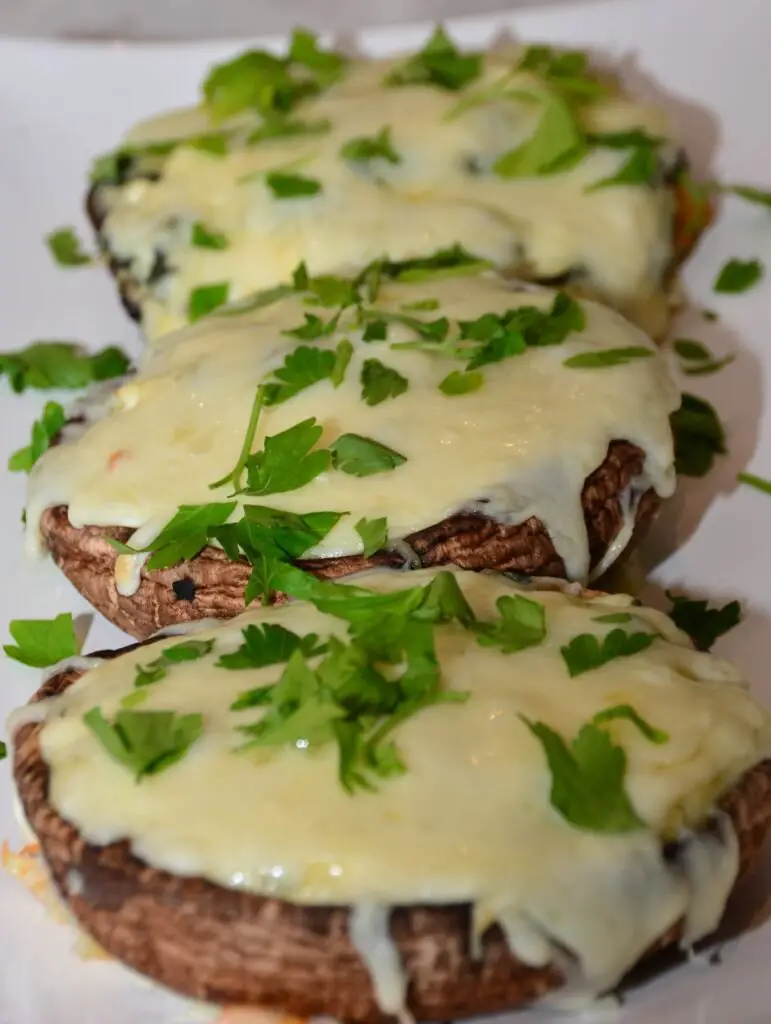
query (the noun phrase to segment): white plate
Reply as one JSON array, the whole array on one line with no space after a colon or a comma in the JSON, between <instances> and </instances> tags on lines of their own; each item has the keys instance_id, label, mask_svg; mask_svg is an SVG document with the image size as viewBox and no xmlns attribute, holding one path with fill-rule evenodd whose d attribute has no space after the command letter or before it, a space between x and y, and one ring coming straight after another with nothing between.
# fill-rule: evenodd
<instances>
[{"instance_id":1,"label":"white plate","mask_svg":"<svg viewBox=\"0 0 771 1024\"><path fill-rule=\"evenodd\" d=\"M120 311L109 277L100 270L61 270L52 265L41 239L52 228L70 222L87 231L80 207L90 157L113 147L121 131L133 121L163 108L192 101L206 65L231 54L238 47L225 44L142 46L108 45L88 46L0 41L0 189L3 231L0 246L0 305L4 348L14 349L36 338L77 338L95 346L115 341L137 350L137 334ZM741 597L747 611L742 625L720 642L718 651L737 660L758 692L771 703L771 678L767 668L771 606L771 498L735 484L736 473L745 466L771 477L771 421L762 401L771 365L771 279L745 296L713 296L710 285L726 257L761 258L771 267L771 213L730 200L684 275L694 307L707 306L720 312L719 324L707 323L695 311L683 317L676 334L700 338L718 353L736 352L736 363L714 377L689 379L687 387L715 401L729 430L730 453L703 483L687 482L662 516L646 549L659 585L679 584L716 598ZM504 28L524 38L592 48L621 62L631 84L656 96L675 112L699 172L771 186L771 147L767 130L771 87L771 6L767 0L597 0L449 24L455 35L470 46L487 44ZM0 873L0 1024L170 1024L201 1017L186 1003L149 987L115 964L81 963L72 951L73 932L51 922L16 883ZM726 946L721 966L683 965L647 981L630 994L620 1015L623 1024L766 1024L771 1018L771 923ZM20 520L24 480L5 473L0 511L0 622L16 617L47 617L64 610L88 615L88 606L50 564L30 565L22 557ZM23 443L42 403L39 395L12 396L3 383L0 410L0 464ZM38 685L38 673L6 660L0 694L0 713L24 701ZM427 25L365 32L360 41L365 50L380 54L421 42ZM12 816L9 771L0 767L0 834L17 844L20 837ZM113 646L121 642L119 631L96 619L87 647ZM746 903L761 921L764 885L754 885ZM518 1014L518 1024L554 1021L546 1011Z\"/></svg>"}]
</instances>

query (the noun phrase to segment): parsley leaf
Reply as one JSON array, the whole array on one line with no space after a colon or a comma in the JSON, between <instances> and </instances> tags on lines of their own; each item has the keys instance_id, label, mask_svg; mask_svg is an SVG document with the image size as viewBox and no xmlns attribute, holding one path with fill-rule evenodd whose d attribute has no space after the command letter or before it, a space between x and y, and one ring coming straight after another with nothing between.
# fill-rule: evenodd
<instances>
[{"instance_id":1,"label":"parsley leaf","mask_svg":"<svg viewBox=\"0 0 771 1024\"><path fill-rule=\"evenodd\" d=\"M325 86L330 85L339 78L347 63L347 59L342 55L334 51L322 50L318 44L318 35L304 28L295 28L291 39L288 57L289 61L302 65L315 74L319 82Z\"/></svg>"},{"instance_id":2,"label":"parsley leaf","mask_svg":"<svg viewBox=\"0 0 771 1024\"><path fill-rule=\"evenodd\" d=\"M675 446L675 463L676 471L679 475L702 477L713 467L715 455L726 453L724 428L714 407L705 400L688 393L683 393L680 407L670 417Z\"/></svg>"},{"instance_id":3,"label":"parsley leaf","mask_svg":"<svg viewBox=\"0 0 771 1024\"><path fill-rule=\"evenodd\" d=\"M266 185L271 191L276 199L287 199L312 196L316 195L322 191L321 181L306 176L276 171L268 173L265 178Z\"/></svg>"},{"instance_id":4,"label":"parsley leaf","mask_svg":"<svg viewBox=\"0 0 771 1024\"><path fill-rule=\"evenodd\" d=\"M70 226L55 230L46 236L45 241L55 262L61 267L72 267L92 265L94 261L93 257L84 251L74 229Z\"/></svg>"},{"instance_id":5,"label":"parsley leaf","mask_svg":"<svg viewBox=\"0 0 771 1024\"><path fill-rule=\"evenodd\" d=\"M216 663L218 667L230 670L255 669L286 662L294 651L298 650L307 658L323 653L327 646L319 643L319 638L314 632L301 636L277 624L264 623L260 625L250 624L242 632L243 642L238 649L230 653L222 655ZM235 710L248 705L241 703L243 695L241 695L231 709Z\"/></svg>"},{"instance_id":6,"label":"parsley leaf","mask_svg":"<svg viewBox=\"0 0 771 1024\"><path fill-rule=\"evenodd\" d=\"M329 379L338 367L338 361L335 351L320 349L308 346L300 346L287 355L282 366L272 372L280 383L268 383L263 385L264 401L265 406L281 404L305 389L325 379Z\"/></svg>"},{"instance_id":7,"label":"parsley leaf","mask_svg":"<svg viewBox=\"0 0 771 1024\"><path fill-rule=\"evenodd\" d=\"M0 761L5 759L7 756L7 747L4 742L0 741Z\"/></svg>"},{"instance_id":8,"label":"parsley leaf","mask_svg":"<svg viewBox=\"0 0 771 1024\"><path fill-rule=\"evenodd\" d=\"M137 665L134 684L135 688L142 688L160 681L166 676L168 666L178 663L197 660L209 653L215 644L213 640L203 641L191 640L179 643L163 650L160 656L145 666ZM123 704L122 706L132 706L136 703L132 701L129 705Z\"/></svg>"},{"instance_id":9,"label":"parsley leaf","mask_svg":"<svg viewBox=\"0 0 771 1024\"><path fill-rule=\"evenodd\" d=\"M407 461L405 456L374 440L357 434L348 433L340 436L330 446L334 468L351 475L360 476L368 476L373 474L392 470Z\"/></svg>"},{"instance_id":10,"label":"parsley leaf","mask_svg":"<svg viewBox=\"0 0 771 1024\"><path fill-rule=\"evenodd\" d=\"M458 91L480 76L483 68L482 56L478 54L462 54L440 26L438 26L423 49L392 69L385 79L386 86L400 86L421 84L432 85L451 91Z\"/></svg>"},{"instance_id":11,"label":"parsley leaf","mask_svg":"<svg viewBox=\"0 0 771 1024\"><path fill-rule=\"evenodd\" d=\"M622 833L644 827L644 823L635 812L624 787L626 768L626 755L601 728L591 722L582 726L576 738L568 745L560 734L541 722L533 722L523 717L524 722L542 746L552 778L550 798L552 805L567 822L583 830L605 834Z\"/></svg>"},{"instance_id":12,"label":"parsley leaf","mask_svg":"<svg viewBox=\"0 0 771 1024\"><path fill-rule=\"evenodd\" d=\"M62 406L54 402L46 402L41 418L33 424L30 445L15 452L8 458L8 469L12 472L29 472L38 460L50 446L53 439L65 425L67 417Z\"/></svg>"},{"instance_id":13,"label":"parsley leaf","mask_svg":"<svg viewBox=\"0 0 771 1024\"><path fill-rule=\"evenodd\" d=\"M297 29L292 38L289 53L286 58L279 58L265 51L248 51L229 61L212 68L203 84L203 94L211 117L215 120L225 120L244 110L255 110L263 116L268 124L282 119L302 100L317 93L337 79L343 71L346 61L341 55L319 49L316 35L303 29Z\"/></svg>"},{"instance_id":14,"label":"parsley leaf","mask_svg":"<svg viewBox=\"0 0 771 1024\"><path fill-rule=\"evenodd\" d=\"M149 570L167 568L195 557L207 544L211 529L226 522L236 507L236 502L227 502L198 505L181 505L171 519L164 527L152 543L142 550L146 552L152 552L147 564Z\"/></svg>"},{"instance_id":15,"label":"parsley leaf","mask_svg":"<svg viewBox=\"0 0 771 1024\"><path fill-rule=\"evenodd\" d=\"M223 250L228 248L229 244L227 237L223 233L209 231L201 221L195 221L192 226L191 231L191 245L198 247L207 248L217 250Z\"/></svg>"},{"instance_id":16,"label":"parsley leaf","mask_svg":"<svg viewBox=\"0 0 771 1024\"><path fill-rule=\"evenodd\" d=\"M137 782L145 775L156 774L166 769L181 759L203 731L203 716L199 714L178 715L171 711L154 711L146 712L123 709L118 712L113 723L106 720L97 706L83 716L83 721L113 759L131 770L134 774Z\"/></svg>"},{"instance_id":17,"label":"parsley leaf","mask_svg":"<svg viewBox=\"0 0 771 1024\"><path fill-rule=\"evenodd\" d=\"M523 178L547 175L563 170L577 162L585 153L586 145L580 125L574 112L566 100L555 94L545 94L543 98L542 113L533 135L522 144L498 158L493 165L493 171L504 179Z\"/></svg>"},{"instance_id":18,"label":"parsley leaf","mask_svg":"<svg viewBox=\"0 0 771 1024\"><path fill-rule=\"evenodd\" d=\"M516 652L541 643L546 635L545 612L543 605L519 595L504 595L497 600L496 605L501 617L495 621L476 624L477 642L483 646L498 646L504 654Z\"/></svg>"},{"instance_id":19,"label":"parsley leaf","mask_svg":"<svg viewBox=\"0 0 771 1024\"><path fill-rule=\"evenodd\" d=\"M438 250L426 256L397 261L384 260L381 264L381 271L385 277L399 281L415 282L457 276L466 276L476 274L493 266L492 262L469 252L457 243L450 247Z\"/></svg>"},{"instance_id":20,"label":"parsley leaf","mask_svg":"<svg viewBox=\"0 0 771 1024\"><path fill-rule=\"evenodd\" d=\"M363 555L368 558L386 545L388 538L388 520L384 517L370 520L362 518L355 525L355 529L363 544Z\"/></svg>"},{"instance_id":21,"label":"parsley leaf","mask_svg":"<svg viewBox=\"0 0 771 1024\"><path fill-rule=\"evenodd\" d=\"M380 159L392 164L401 164L401 156L394 150L391 140L389 126L384 126L376 135L368 137L359 137L348 140L341 148L340 154L343 159L356 163L368 162L376 159Z\"/></svg>"},{"instance_id":22,"label":"parsley leaf","mask_svg":"<svg viewBox=\"0 0 771 1024\"><path fill-rule=\"evenodd\" d=\"M632 656L644 650L652 644L656 638L654 634L644 632L628 633L621 629L613 629L602 639L592 634L581 634L575 637L566 645L560 648L562 656L566 664L571 678L602 666L617 658Z\"/></svg>"},{"instance_id":23,"label":"parsley leaf","mask_svg":"<svg viewBox=\"0 0 771 1024\"><path fill-rule=\"evenodd\" d=\"M631 151L625 163L612 175L593 183L586 189L589 192L608 187L627 184L648 184L653 182L659 173L660 163L657 151L664 141L638 129L627 132L608 133L589 135L589 141L591 145L603 148L626 149Z\"/></svg>"},{"instance_id":24,"label":"parsley leaf","mask_svg":"<svg viewBox=\"0 0 771 1024\"><path fill-rule=\"evenodd\" d=\"M551 46L535 45L526 48L518 65L519 71L531 71L537 74L552 88L578 102L592 101L606 94L606 88L592 76L588 69L588 55L582 51L555 51Z\"/></svg>"},{"instance_id":25,"label":"parsley leaf","mask_svg":"<svg viewBox=\"0 0 771 1024\"><path fill-rule=\"evenodd\" d=\"M250 455L246 462L247 482L243 492L251 496L259 496L290 491L303 487L331 466L331 455L327 449L312 450L322 435L323 429L314 418L309 418L277 434L265 438L263 450Z\"/></svg>"},{"instance_id":26,"label":"parsley leaf","mask_svg":"<svg viewBox=\"0 0 771 1024\"><path fill-rule=\"evenodd\" d=\"M439 390L444 394L448 396L454 396L466 394L477 390L484 384L484 377L482 373L478 372L466 372L456 370L447 375L439 384Z\"/></svg>"},{"instance_id":27,"label":"parsley leaf","mask_svg":"<svg viewBox=\"0 0 771 1024\"><path fill-rule=\"evenodd\" d=\"M581 353L570 357L564 361L563 365L572 368L581 368L594 369L622 365L640 359L653 357L654 353L651 349L639 346L631 346L612 349L604 349Z\"/></svg>"},{"instance_id":28,"label":"parsley leaf","mask_svg":"<svg viewBox=\"0 0 771 1024\"><path fill-rule=\"evenodd\" d=\"M735 357L730 355L720 359L715 359L709 349L701 342L689 339L682 338L674 340L673 347L676 353L685 364L680 368L688 375L707 375L718 371L733 362Z\"/></svg>"},{"instance_id":29,"label":"parsley leaf","mask_svg":"<svg viewBox=\"0 0 771 1024\"><path fill-rule=\"evenodd\" d=\"M709 651L718 638L739 624L742 612L740 603L734 600L721 607L710 608L707 600L693 600L683 596L674 595L668 591L667 595L673 603L668 614L677 627L684 631L692 640L698 650Z\"/></svg>"},{"instance_id":30,"label":"parsley leaf","mask_svg":"<svg viewBox=\"0 0 771 1024\"><path fill-rule=\"evenodd\" d=\"M643 736L651 742L658 745L668 742L670 736L665 732L650 725L631 705L624 704L614 706L603 710L595 715L592 720L593 725L598 725L615 720L627 720L637 727Z\"/></svg>"},{"instance_id":31,"label":"parsley leaf","mask_svg":"<svg viewBox=\"0 0 771 1024\"><path fill-rule=\"evenodd\" d=\"M88 353L74 342L41 341L14 352L0 353L0 374L5 373L14 392L21 393L28 388L44 389L59 388L81 388L93 382L109 379L123 375L130 365L128 357L117 347L108 347L94 354Z\"/></svg>"},{"instance_id":32,"label":"parsley leaf","mask_svg":"<svg viewBox=\"0 0 771 1024\"><path fill-rule=\"evenodd\" d=\"M187 315L189 323L195 322L221 306L225 305L228 301L230 286L228 282L221 282L197 287L191 291L188 298Z\"/></svg>"},{"instance_id":33,"label":"parsley leaf","mask_svg":"<svg viewBox=\"0 0 771 1024\"><path fill-rule=\"evenodd\" d=\"M253 145L278 138L302 135L326 134L331 128L331 122L327 119L319 119L312 121L288 118L281 118L268 120L249 135L246 141L247 145Z\"/></svg>"},{"instance_id":34,"label":"parsley leaf","mask_svg":"<svg viewBox=\"0 0 771 1024\"><path fill-rule=\"evenodd\" d=\"M370 406L378 405L387 399L397 397L408 389L409 381L397 371L376 359L366 359L363 364L360 376L362 387L361 397Z\"/></svg>"},{"instance_id":35,"label":"parsley leaf","mask_svg":"<svg viewBox=\"0 0 771 1024\"><path fill-rule=\"evenodd\" d=\"M305 323L298 327L281 331L283 335L297 338L301 340L316 340L334 333L337 327L340 316L339 312L327 321L314 314L304 314Z\"/></svg>"},{"instance_id":36,"label":"parsley leaf","mask_svg":"<svg viewBox=\"0 0 771 1024\"><path fill-rule=\"evenodd\" d=\"M718 293L733 294L745 292L758 283L763 276L764 270L762 263L756 259L745 261L733 258L726 262L720 271L713 285L713 290Z\"/></svg>"},{"instance_id":37,"label":"parsley leaf","mask_svg":"<svg viewBox=\"0 0 771 1024\"><path fill-rule=\"evenodd\" d=\"M353 353L353 347L351 342L347 339L342 339L337 345L334 351L335 361L329 376L335 389L344 381L346 371Z\"/></svg>"},{"instance_id":38,"label":"parsley leaf","mask_svg":"<svg viewBox=\"0 0 771 1024\"><path fill-rule=\"evenodd\" d=\"M602 623L609 623L618 624L631 622L633 618L632 614L625 612L617 612L594 617L594 621Z\"/></svg>"},{"instance_id":39,"label":"parsley leaf","mask_svg":"<svg viewBox=\"0 0 771 1024\"><path fill-rule=\"evenodd\" d=\"M26 665L37 668L46 668L80 652L80 644L75 632L73 617L71 613L63 613L52 619L26 620L15 620L10 623L9 630L16 645L6 645L2 648L7 656Z\"/></svg>"}]
</instances>

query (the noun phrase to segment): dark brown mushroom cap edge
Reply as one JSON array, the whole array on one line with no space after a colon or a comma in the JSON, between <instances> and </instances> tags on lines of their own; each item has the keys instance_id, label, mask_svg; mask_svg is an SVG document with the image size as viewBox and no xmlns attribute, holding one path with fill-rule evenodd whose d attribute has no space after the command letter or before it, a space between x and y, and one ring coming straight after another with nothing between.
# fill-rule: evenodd
<instances>
[{"instance_id":1,"label":"dark brown mushroom cap edge","mask_svg":"<svg viewBox=\"0 0 771 1024\"><path fill-rule=\"evenodd\" d=\"M38 839L55 886L79 924L106 952L137 971L186 996L215 1003L252 1005L300 1016L324 1015L353 1024L382 1024L389 1019L378 1007L368 970L348 936L348 906L309 907L221 887L199 877L180 877L153 867L134 856L126 840L101 847L90 844L52 806L48 798L49 772L40 750L40 724L24 724L15 732L13 763L15 781L27 821ZM470 954L471 907L465 904L393 907L389 927L408 979L407 1006L417 1020L448 1020L504 1011L535 1000L563 984L558 967L530 968L512 955L497 924L483 934L479 959ZM740 878L755 864L771 824L771 761L763 761L723 795L718 805L731 817L740 843ZM59 673L41 687L32 702L61 692L83 673L70 670ZM667 930L646 953L643 959L678 941L682 922ZM677 865L678 844L666 844L661 851L668 864Z\"/></svg>"},{"instance_id":2,"label":"dark brown mushroom cap edge","mask_svg":"<svg viewBox=\"0 0 771 1024\"><path fill-rule=\"evenodd\" d=\"M41 518L42 537L55 562L77 589L107 619L132 636L142 639L167 626L208 618L229 618L244 611L243 594L251 569L246 561L230 561L220 549L207 547L196 557L167 570L142 571L138 591L128 598L118 593L115 582L116 551L107 539L129 540L132 530L121 527L71 526L65 505L48 509ZM405 538L416 564L427 568L451 563L470 570L489 569L523 574L565 578L565 568L543 523L535 517L515 526L505 525L478 513L460 513ZM623 525L622 495L631 482L643 472L644 452L626 441L613 441L605 460L583 485L582 500L592 566L598 564ZM405 554L393 549L381 551L369 558L359 555L296 563L320 577L334 579L375 567L406 568L411 564ZM647 528L658 507L660 498L650 489L641 498L637 510L635 532L627 551Z\"/></svg>"}]
</instances>

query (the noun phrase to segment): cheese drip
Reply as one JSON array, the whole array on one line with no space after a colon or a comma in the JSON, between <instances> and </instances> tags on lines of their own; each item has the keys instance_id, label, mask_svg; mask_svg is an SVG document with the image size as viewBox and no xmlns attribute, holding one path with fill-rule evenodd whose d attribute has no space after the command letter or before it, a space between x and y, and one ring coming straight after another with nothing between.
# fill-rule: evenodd
<instances>
[{"instance_id":1,"label":"cheese drip","mask_svg":"<svg viewBox=\"0 0 771 1024\"><path fill-rule=\"evenodd\" d=\"M391 344L415 339L413 330L391 322L387 342L363 343L352 313L344 313L337 331L309 344L330 349L347 336L354 350L344 381L336 389L329 379L315 384L284 403L262 410L256 444L312 416L324 427L320 445L328 445L345 432L374 439L404 455L407 461L392 471L361 477L331 470L299 489L250 500L298 513L328 510L348 513L310 554L325 558L363 550L354 525L362 518L387 517L390 541L396 541L464 509L476 509L504 523L515 524L536 516L545 524L571 578L586 579L590 556L580 496L585 479L604 462L610 441L624 439L640 447L646 456L641 479L633 481L635 495L653 487L662 498L671 495L675 481L669 416L680 400L668 363L644 334L613 312L586 301L587 326L558 345L538 347L483 368L485 383L474 393L449 398L438 390L440 381L464 363L427 352L391 348ZM27 501L27 538L31 551L39 544L39 519L45 508L67 504L73 525L119 525L137 528L136 547L146 546L181 505L223 501L233 492L230 483L212 491L208 485L224 475L238 459L256 388L302 342L281 333L300 326L309 312L329 320L336 310L315 307L294 294L269 307L240 315L213 315L147 351L138 375L117 391L110 412L72 440L48 450L30 473ZM404 305L431 298L439 305L435 311L410 314L429 320L443 315L454 323L526 305L549 309L555 294L542 290L516 291L494 274L473 277L383 285L374 307L389 314L403 312ZM409 380L406 392L373 406L363 402L360 375L365 362L374 357ZM632 346L652 351L651 357L612 367L577 369L563 365L571 354ZM139 565L122 559L120 582L125 593L137 588ZM627 528L608 559L618 556L632 534ZM626 502L629 523L633 521L635 502Z\"/></svg>"},{"instance_id":2,"label":"cheese drip","mask_svg":"<svg viewBox=\"0 0 771 1024\"><path fill-rule=\"evenodd\" d=\"M237 726L260 718L260 708L234 712L228 708L239 692L276 681L281 667L229 671L215 666L218 657L239 647L242 629L249 623L276 623L300 633L343 634L345 624L301 602L260 610L195 634L216 641L210 655L172 668L161 682L147 687L143 708L203 714L203 735L173 767L135 783L131 772L112 761L84 724L81 716L96 704L109 719L133 686L134 670L176 639L97 665L62 695L47 701L40 748L51 771L49 797L60 814L96 845L127 838L136 854L161 869L304 904L356 907L350 927L388 1013L398 1013L405 993L383 908L395 905L472 902L475 934L500 920L514 953L528 964L565 963L565 949L575 958L583 991L600 992L612 986L666 928L685 917L689 944L716 926L737 871L736 839L725 817L713 831L701 831L717 796L771 752L771 718L748 694L735 668L713 656L695 651L667 617L620 597L577 598L555 590L516 586L499 576L454 572L478 618L492 618L498 597L519 593L544 604L547 634L542 644L511 655L478 644L460 625L441 626L435 634L444 687L470 691L467 702L435 705L406 720L393 734L407 769L401 776L380 780L376 792L346 793L339 784L336 745L235 753ZM598 711L626 702L669 740L653 744L626 720L603 726L627 754L626 791L645 828L606 835L573 828L550 804L550 776L542 749L519 716L544 722L570 740ZM602 636L612 627L596 620L615 611L633 615L626 629L658 634L646 650L570 679L559 648L581 632ZM428 582L436 573L419 570L408 578L394 573L368 573L356 581L381 593ZM682 853L672 864L662 856L662 842L680 838Z\"/></svg>"},{"instance_id":3,"label":"cheese drip","mask_svg":"<svg viewBox=\"0 0 771 1024\"><path fill-rule=\"evenodd\" d=\"M195 287L214 282L229 282L231 300L284 281L302 259L314 274L361 266L387 252L393 260L412 257L458 243L517 274L544 280L570 274L581 288L619 308L652 333L662 333L668 313L663 281L672 256L672 196L663 182L620 185L591 191L589 186L615 175L629 158L629 150L596 148L569 171L537 177L505 179L492 170L495 160L529 140L538 125L544 83L529 72L514 73L521 51L513 49L487 54L482 76L458 93L431 86L386 87L383 83L393 61L353 61L342 80L317 98L302 103L292 115L313 123L329 121L328 132L278 138L252 145L246 141L260 123L257 115L241 115L226 127L234 132L227 155L216 155L188 146L178 147L160 161L153 157L144 174L140 158L135 177L124 185L100 187L101 234L112 255L130 263L129 275L142 283L143 327L152 340L186 323L188 296ZM660 138L669 135L668 119L661 110L625 98L616 91L581 108L586 131L613 134L638 129ZM195 135L224 127L212 123L202 107L167 114L133 128L124 141L131 146ZM374 136L386 126L399 163L379 159L357 164L341 157L341 148L352 139ZM318 194L294 199L278 199L265 182L272 171L300 174L321 183ZM225 250L191 245L191 229L196 220L228 239ZM521 98L494 98L458 111L458 105L504 80Z\"/></svg>"}]
</instances>

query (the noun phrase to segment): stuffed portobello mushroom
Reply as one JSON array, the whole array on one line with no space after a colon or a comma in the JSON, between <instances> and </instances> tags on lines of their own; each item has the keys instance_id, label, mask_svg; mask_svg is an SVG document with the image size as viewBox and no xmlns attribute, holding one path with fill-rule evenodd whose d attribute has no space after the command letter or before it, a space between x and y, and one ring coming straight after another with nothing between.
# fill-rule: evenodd
<instances>
[{"instance_id":1,"label":"stuffed portobello mushroom","mask_svg":"<svg viewBox=\"0 0 771 1024\"><path fill-rule=\"evenodd\" d=\"M732 666L695 649L667 617L617 596L588 595L571 586L516 585L499 575L454 570L364 574L351 586L322 581L286 564L278 574L282 588L302 600L266 609L59 670L9 722L15 780L26 822L39 842L55 887L79 925L109 954L156 981L198 999L371 1024L391 1019L444 1020L506 1010L545 996L570 1001L614 988L633 965L666 945L687 947L716 929L735 881L756 861L771 820L771 719L749 694Z\"/></svg>"},{"instance_id":2,"label":"stuffed portobello mushroom","mask_svg":"<svg viewBox=\"0 0 771 1024\"><path fill-rule=\"evenodd\" d=\"M611 310L546 290L519 290L492 274L396 281L392 264L378 264L357 279L309 276L299 267L292 285L216 313L147 350L141 369L82 422L71 424L31 470L27 504L27 539L32 552L47 549L75 585L109 619L140 639L171 623L238 614L252 599L272 600L276 564L294 560L324 576L340 576L374 565L410 568L448 563L587 581L611 566L675 485L669 416L680 400L666 360L645 335Z\"/></svg>"},{"instance_id":3,"label":"stuffed portobello mushroom","mask_svg":"<svg viewBox=\"0 0 771 1024\"><path fill-rule=\"evenodd\" d=\"M209 70L198 107L162 115L132 129L117 150L96 161L87 208L127 306L151 340L185 324L201 310L280 283L301 260L315 275L360 267L383 253L398 261L461 244L464 249L523 279L564 286L615 307L657 337L667 324L675 271L710 219L710 208L690 186L684 160L663 111L627 97L614 79L591 72L583 52L556 52L547 47L509 47L485 53L461 53L440 29L421 52L391 60L351 60L320 48L310 34L296 31L286 58L252 50Z\"/></svg>"}]
</instances>

